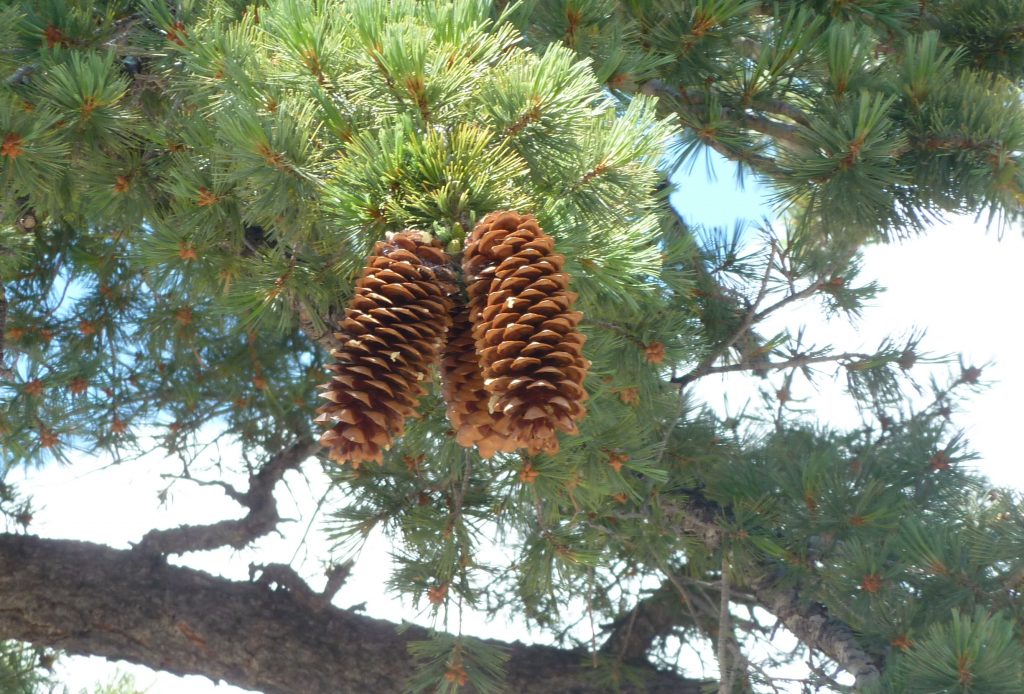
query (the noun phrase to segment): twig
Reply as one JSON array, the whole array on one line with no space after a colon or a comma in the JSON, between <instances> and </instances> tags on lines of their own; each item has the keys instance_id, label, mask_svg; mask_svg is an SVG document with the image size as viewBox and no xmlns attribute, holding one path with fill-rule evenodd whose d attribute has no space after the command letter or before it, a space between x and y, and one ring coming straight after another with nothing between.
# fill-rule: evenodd
<instances>
[{"instance_id":1,"label":"twig","mask_svg":"<svg viewBox=\"0 0 1024 694\"><path fill-rule=\"evenodd\" d=\"M305 546L307 539L315 521L323 507L331 491L330 486L324 493L318 501L314 510L310 515L309 521L297 546L289 562L293 564L303 546Z\"/></svg>"},{"instance_id":2,"label":"twig","mask_svg":"<svg viewBox=\"0 0 1024 694\"><path fill-rule=\"evenodd\" d=\"M705 375L715 362L729 350L757 322L773 311L775 307L759 312L756 311L767 295L769 281L773 267L773 262L777 249L777 245L773 239L771 244L768 261L760 285L757 296L754 301L746 312L740 325L728 339L719 345L690 371L682 376L672 378L671 382L680 384L681 387ZM784 304L780 301L775 306L780 307Z\"/></svg>"},{"instance_id":3,"label":"twig","mask_svg":"<svg viewBox=\"0 0 1024 694\"><path fill-rule=\"evenodd\" d=\"M273 494L274 488L287 471L296 468L319 448L319 444L311 438L303 437L278 453L254 475L250 477L250 488L244 493L233 492L228 494L250 511L243 518L221 521L213 524L185 526L166 530L150 530L133 549L141 553L159 555L176 554L192 551L202 551L224 546L243 548L257 538L272 532L280 520Z\"/></svg>"},{"instance_id":4,"label":"twig","mask_svg":"<svg viewBox=\"0 0 1024 694\"><path fill-rule=\"evenodd\" d=\"M656 458L653 464L658 468L668 448L673 431L685 412L686 406L686 399L685 384L680 383L678 390L678 406L675 414L672 420L668 423ZM674 376L669 382L677 382Z\"/></svg>"},{"instance_id":5,"label":"twig","mask_svg":"<svg viewBox=\"0 0 1024 694\"><path fill-rule=\"evenodd\" d=\"M9 378L12 372L5 366L6 329L6 325L8 309L8 305L5 286L0 285L0 378Z\"/></svg>"},{"instance_id":6,"label":"twig","mask_svg":"<svg viewBox=\"0 0 1024 694\"><path fill-rule=\"evenodd\" d=\"M740 363L709 367L702 370L700 374L692 379L687 377L694 373L693 371L669 382L678 383L689 383L697 378L709 375L757 369L766 371L773 370L781 370L791 368L798 368L818 363L836 362L861 360L870 358L870 355L859 353L842 353L833 355L819 355L815 356L801 355L782 361L760 361L753 363L746 361Z\"/></svg>"},{"instance_id":7,"label":"twig","mask_svg":"<svg viewBox=\"0 0 1024 694\"><path fill-rule=\"evenodd\" d=\"M186 474L174 475L167 475L164 479L168 478L176 480L186 480L202 487L207 487L211 486L220 488L226 495L235 501L240 504L245 505L246 494L238 490L233 486L220 480L200 480L193 477L186 470Z\"/></svg>"},{"instance_id":8,"label":"twig","mask_svg":"<svg viewBox=\"0 0 1024 694\"><path fill-rule=\"evenodd\" d=\"M772 313L792 303L811 296L820 290L825 284L825 280L819 279L796 293L791 293L784 298L772 305L766 308L752 317L752 323L759 322Z\"/></svg>"},{"instance_id":9,"label":"twig","mask_svg":"<svg viewBox=\"0 0 1024 694\"><path fill-rule=\"evenodd\" d=\"M730 601L729 594L729 582L728 575L729 567L728 552L723 552L722 560L720 594L720 607L718 627L718 657L721 683L719 690L719 694L732 694L733 680L733 667L728 651L728 638L732 631L729 610Z\"/></svg>"}]
</instances>

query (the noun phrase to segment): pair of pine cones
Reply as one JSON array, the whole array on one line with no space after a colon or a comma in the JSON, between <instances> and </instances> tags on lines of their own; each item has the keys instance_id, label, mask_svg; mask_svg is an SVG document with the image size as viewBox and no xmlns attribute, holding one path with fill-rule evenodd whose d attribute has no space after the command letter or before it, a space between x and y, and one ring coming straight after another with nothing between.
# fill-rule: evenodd
<instances>
[{"instance_id":1,"label":"pair of pine cones","mask_svg":"<svg viewBox=\"0 0 1024 694\"><path fill-rule=\"evenodd\" d=\"M563 270L564 256L554 253L554 240L542 230L534 216L502 210L488 215L469 234L461 263L468 300L462 299L452 261L437 241L419 230L406 230L376 244L361 275L336 337L342 346L332 351L331 378L320 395L328 400L316 421L328 427L320 439L332 459L342 463L383 462L383 453L404 430L405 420L414 415L439 356L447 412L458 442L466 448L476 445L482 458L522 448L533 454L558 452L557 432L577 434L577 423L585 416L583 382L590 364L581 354L585 338L576 328L583 314L572 310L577 295L568 291L569 275Z\"/></svg>"}]
</instances>

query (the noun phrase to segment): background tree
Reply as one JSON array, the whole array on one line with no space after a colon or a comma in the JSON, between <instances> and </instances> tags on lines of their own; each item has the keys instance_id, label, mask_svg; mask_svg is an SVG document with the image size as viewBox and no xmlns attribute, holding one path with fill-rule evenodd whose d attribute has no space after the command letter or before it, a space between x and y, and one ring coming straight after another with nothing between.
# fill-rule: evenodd
<instances>
[{"instance_id":1,"label":"background tree","mask_svg":"<svg viewBox=\"0 0 1024 694\"><path fill-rule=\"evenodd\" d=\"M1023 6L1014 1L658 2L241 2L37 0L4 4L0 18L0 139L3 447L6 469L65 460L74 451L101 452L123 462L155 445L180 458L189 477L213 441L235 442L240 456L215 465L249 473L248 489L223 488L246 512L242 519L147 533L131 551L44 539L19 531L0 535L0 638L218 678L266 692L506 687L518 691L768 691L773 662L811 659L805 686L841 688L832 671L861 691L1020 691L1024 683L1020 586L1024 525L1019 500L963 469L971 454L949 419L960 392L977 384L981 370L964 364L948 384L914 382L919 338L886 342L872 354L840 352L800 332L765 333L765 320L799 301L819 301L826 313L854 316L878 288L856 279L863 245L917 233L947 213L974 212L1010 227L1024 207ZM457 256L477 220L500 208L534 214L564 256L586 336L588 416L555 453L504 452L485 460L453 440L439 387L419 401L420 414L378 464L322 466L345 495L329 513L339 549L382 527L395 542L396 564L389 587L434 608L440 630L402 629L329 605L346 572L339 564L318 594L284 565L257 568L251 582L233 582L167 563L173 554L252 543L280 521L272 492L284 474L318 453L315 395L356 277L375 241L410 226L428 231ZM709 147L773 189L779 213L753 237L688 227L668 204L672 173ZM790 387L822 368L843 370L864 426L840 432L789 410ZM765 410L723 420L691 395L696 380L729 371L769 379L776 399ZM461 635L457 618L463 608L518 615L556 636L557 648L490 642ZM708 643L722 673L715 684L692 680L665 647L673 638ZM49 653L11 645L0 675L32 688L31 660ZM5 484L0 501L10 529L31 528L31 503ZM802 642L793 654L764 653L777 622ZM930 405L911 407L913 387L930 393ZM508 554L500 561L484 550L497 542Z\"/></svg>"}]
</instances>

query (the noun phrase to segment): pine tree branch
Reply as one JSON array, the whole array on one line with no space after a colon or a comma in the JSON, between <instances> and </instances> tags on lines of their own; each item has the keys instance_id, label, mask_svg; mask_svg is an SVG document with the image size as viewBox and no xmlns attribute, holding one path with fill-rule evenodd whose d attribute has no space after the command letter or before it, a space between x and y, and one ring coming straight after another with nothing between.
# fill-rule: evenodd
<instances>
[{"instance_id":1,"label":"pine tree branch","mask_svg":"<svg viewBox=\"0 0 1024 694\"><path fill-rule=\"evenodd\" d=\"M804 126L810 126L810 120L807 114L800 108L788 102L782 100L764 99L757 99L752 106L755 110L763 111L788 118L797 123Z\"/></svg>"},{"instance_id":2,"label":"pine tree branch","mask_svg":"<svg viewBox=\"0 0 1024 694\"><path fill-rule=\"evenodd\" d=\"M799 135L800 129L796 127L758 115L730 109L724 109L726 113L747 128L775 139L799 147L805 146Z\"/></svg>"},{"instance_id":3,"label":"pine tree branch","mask_svg":"<svg viewBox=\"0 0 1024 694\"><path fill-rule=\"evenodd\" d=\"M808 298L821 291L827 282L823 277L811 282L804 288L792 291L780 300L758 311L767 294L768 282L772 268L772 259L770 256L757 296L745 313L740 326L729 339L718 346L687 373L673 378L670 382L685 385L711 374L744 371L762 371L801 367L816 363L859 360L869 358L869 354L847 353L835 355L799 355L780 362L772 362L758 358L753 354L746 355L743 360L735 364L714 366L715 362L727 352L727 350L750 333L751 328L778 311L794 303ZM772 252L774 258L775 248L773 243Z\"/></svg>"},{"instance_id":4,"label":"pine tree branch","mask_svg":"<svg viewBox=\"0 0 1024 694\"><path fill-rule=\"evenodd\" d=\"M830 616L825 606L807 599L800 593L800 586L786 586L782 581L784 573L776 563L763 560L744 576L744 584L750 588L761 607L773 614L799 639L808 647L822 652L855 677L858 689L877 681L884 663L884 655L871 653L862 646L850 626ZM724 543L725 532L720 523L727 510L693 490L672 500L662 497L662 507L669 517L665 520L670 528L673 524L679 531L696 537L711 550L720 549Z\"/></svg>"},{"instance_id":5,"label":"pine tree branch","mask_svg":"<svg viewBox=\"0 0 1024 694\"><path fill-rule=\"evenodd\" d=\"M759 111L784 116L803 126L810 124L807 115L798 108L780 100L764 100L745 108L724 105L720 107L722 114L742 127L797 147L805 146L800 136L801 128L763 115ZM676 109L693 117L698 117L693 107L705 104L707 100L704 90L694 89L674 89L657 79L645 83L640 92L661 97L672 103ZM705 143L727 158L749 164L764 173L776 172L779 168L773 159L732 150L710 137L701 137Z\"/></svg>"},{"instance_id":6,"label":"pine tree branch","mask_svg":"<svg viewBox=\"0 0 1024 694\"><path fill-rule=\"evenodd\" d=\"M815 364L837 362L845 362L852 363L869 359L872 355L861 353L841 353L839 354L809 355L800 355L781 361L773 361L757 359L746 359L737 363L710 367L703 369L696 373L696 369L672 380L671 382L686 384L698 379L710 375L746 371L775 371L803 367Z\"/></svg>"},{"instance_id":7,"label":"pine tree branch","mask_svg":"<svg viewBox=\"0 0 1024 694\"><path fill-rule=\"evenodd\" d=\"M728 352L731 347L747 335L754 324L772 312L767 309L758 313L758 308L766 296L774 259L777 250L776 245L772 242L770 253L756 298L746 311L739 326L728 339L718 345L707 355L690 372L674 378L670 381L684 386L693 381L706 375L718 359ZM778 302L777 306L781 307L782 302Z\"/></svg>"},{"instance_id":8,"label":"pine tree branch","mask_svg":"<svg viewBox=\"0 0 1024 694\"><path fill-rule=\"evenodd\" d=\"M786 118L800 125L810 126L810 118L802 109L786 101L775 99L756 99L748 106L748 110L768 113ZM706 100L706 92L702 89L691 88L679 93L684 94L686 102L695 105L705 104ZM734 114L745 112L738 107L725 106L726 112ZM784 125L789 125L776 121L772 121ZM797 128L791 132L799 132Z\"/></svg>"},{"instance_id":9,"label":"pine tree branch","mask_svg":"<svg viewBox=\"0 0 1024 694\"><path fill-rule=\"evenodd\" d=\"M727 159L749 165L759 172L768 174L778 171L778 166L774 159L753 153L746 150L734 150L726 146L712 136L703 133L700 137L702 142L713 149ZM643 94L658 96L683 116L689 116L690 120L699 117L692 105L700 103L690 98L688 94L668 86L659 79L647 81L639 90Z\"/></svg>"},{"instance_id":10,"label":"pine tree branch","mask_svg":"<svg viewBox=\"0 0 1024 694\"><path fill-rule=\"evenodd\" d=\"M78 654L132 662L179 675L194 674L271 694L336 694L340 692L400 692L415 667L406 650L408 643L428 638L427 630L413 625L399 632L398 625L328 606L319 609L297 598L291 591L251 582L230 581L133 550L117 550L96 544L0 533L0 639L14 639ZM592 669L586 652L512 643L491 642L507 651L507 688L508 692L597 694L609 690L608 670ZM685 679L646 664L624 672L620 692L700 694L711 683Z\"/></svg>"},{"instance_id":11,"label":"pine tree branch","mask_svg":"<svg viewBox=\"0 0 1024 694\"><path fill-rule=\"evenodd\" d=\"M274 488L288 470L295 469L319 449L320 444L311 438L301 438L277 454L254 475L250 479L249 489L243 493L228 489L227 494L249 510L242 519L226 520L206 525L191 525L170 529L149 531L135 547L139 553L164 555L207 550L225 546L243 548L256 539L271 532L280 521L273 493Z\"/></svg>"},{"instance_id":12,"label":"pine tree branch","mask_svg":"<svg viewBox=\"0 0 1024 694\"><path fill-rule=\"evenodd\" d=\"M646 598L637 602L631 610L621 616L609 625L610 631L600 649L601 653L627 664L646 662L648 651L656 641L669 635L677 628L689 622L689 616L683 602L669 581L665 581L662 585Z\"/></svg>"},{"instance_id":13,"label":"pine tree branch","mask_svg":"<svg viewBox=\"0 0 1024 694\"><path fill-rule=\"evenodd\" d=\"M735 150L728 147L713 137L702 137L701 139L704 144L710 147L716 152L729 160L749 165L758 172L764 174L770 174L778 171L778 166L774 159L755 154L745 150Z\"/></svg>"}]
</instances>

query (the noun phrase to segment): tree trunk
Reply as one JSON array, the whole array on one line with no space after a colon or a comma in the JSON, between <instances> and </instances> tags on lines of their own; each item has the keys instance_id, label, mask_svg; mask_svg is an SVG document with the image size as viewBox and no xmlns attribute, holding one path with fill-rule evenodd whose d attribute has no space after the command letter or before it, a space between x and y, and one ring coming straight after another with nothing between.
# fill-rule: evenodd
<instances>
[{"instance_id":1,"label":"tree trunk","mask_svg":"<svg viewBox=\"0 0 1024 694\"><path fill-rule=\"evenodd\" d=\"M136 550L118 550L96 544L0 533L0 639L14 639L78 654L123 660L180 675L196 674L270 694L336 694L340 692L400 692L414 665L407 654L406 643L427 638L427 630L416 626L398 634L396 625L322 604L299 591L257 583L229 581L197 570L170 565L160 556ZM502 644L508 653L508 690L514 692L601 692L615 690L607 668L593 670L588 653L517 643ZM643 665L622 676L620 691L699 693L708 685Z\"/></svg>"}]
</instances>

